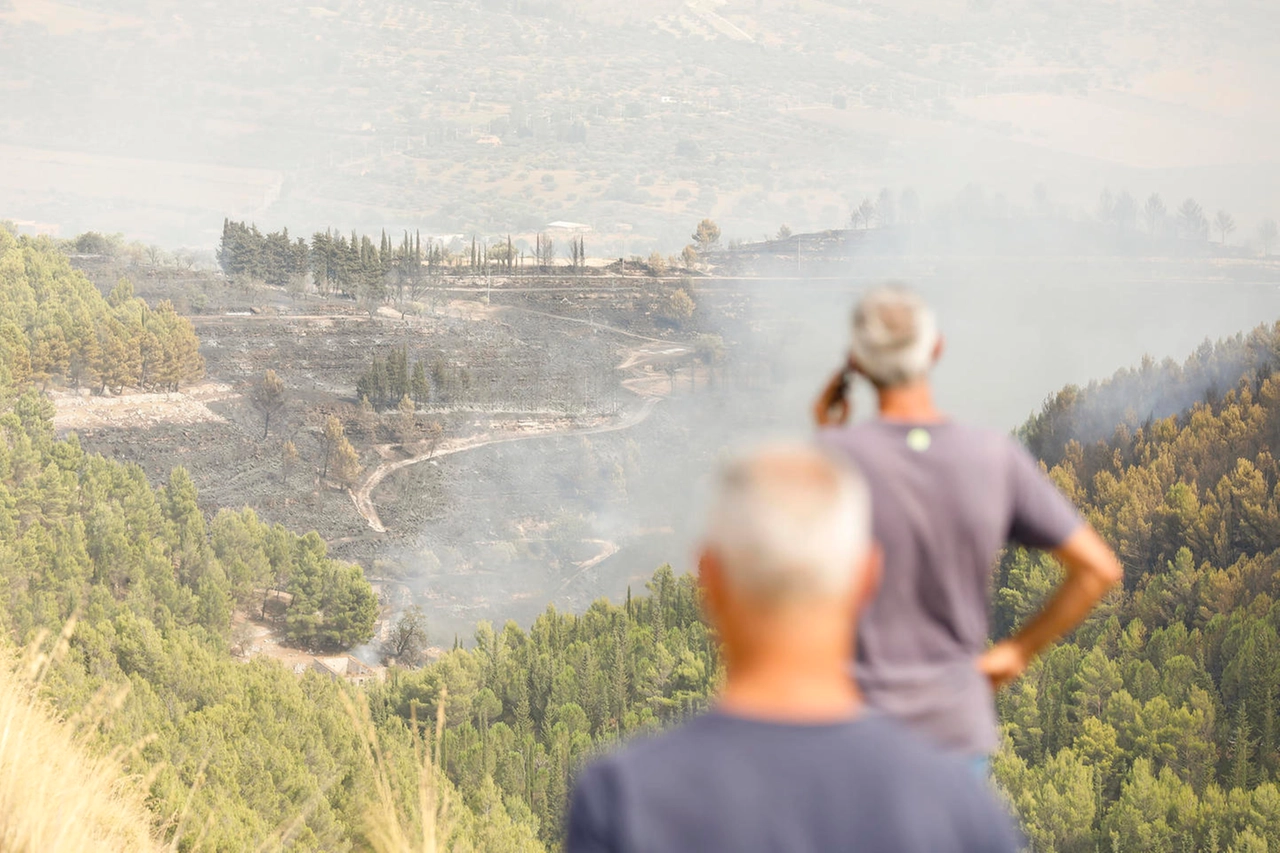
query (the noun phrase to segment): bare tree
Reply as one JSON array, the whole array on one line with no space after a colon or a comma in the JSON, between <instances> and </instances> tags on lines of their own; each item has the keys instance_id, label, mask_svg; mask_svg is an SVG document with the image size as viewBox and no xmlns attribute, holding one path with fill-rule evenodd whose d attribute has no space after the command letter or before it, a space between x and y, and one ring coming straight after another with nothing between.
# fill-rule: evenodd
<instances>
[{"instance_id":1,"label":"bare tree","mask_svg":"<svg viewBox=\"0 0 1280 853\"><path fill-rule=\"evenodd\" d=\"M553 265L556 255L556 248L554 240L552 238L539 234L537 238L535 253L539 265L545 267Z\"/></svg>"},{"instance_id":2,"label":"bare tree","mask_svg":"<svg viewBox=\"0 0 1280 853\"><path fill-rule=\"evenodd\" d=\"M850 217L850 226L855 229L862 227L864 222L863 214L860 206L855 205L851 208Z\"/></svg>"},{"instance_id":3,"label":"bare tree","mask_svg":"<svg viewBox=\"0 0 1280 853\"><path fill-rule=\"evenodd\" d=\"M875 203L868 197L863 199L858 210L864 229L869 228L877 212Z\"/></svg>"},{"instance_id":4,"label":"bare tree","mask_svg":"<svg viewBox=\"0 0 1280 853\"><path fill-rule=\"evenodd\" d=\"M1259 224L1257 233L1259 241L1262 244L1264 256L1269 256L1271 248L1280 236L1280 226L1279 228L1275 219L1267 218Z\"/></svg>"},{"instance_id":5,"label":"bare tree","mask_svg":"<svg viewBox=\"0 0 1280 853\"><path fill-rule=\"evenodd\" d=\"M414 666L420 663L428 642L427 620L421 608L415 605L406 610L393 624L381 650L383 661L388 663L393 662L409 666Z\"/></svg>"},{"instance_id":6,"label":"bare tree","mask_svg":"<svg viewBox=\"0 0 1280 853\"><path fill-rule=\"evenodd\" d=\"M1215 216L1214 224L1220 234L1220 244L1225 246L1226 237L1236 229L1236 224L1233 216L1226 211L1220 209Z\"/></svg>"},{"instance_id":7,"label":"bare tree","mask_svg":"<svg viewBox=\"0 0 1280 853\"><path fill-rule=\"evenodd\" d=\"M268 369L262 378L254 385L251 395L251 401L253 405L262 415L264 419L264 425L263 440L267 438L272 417L282 409L286 402L285 386L282 380L275 374L274 370Z\"/></svg>"}]
</instances>

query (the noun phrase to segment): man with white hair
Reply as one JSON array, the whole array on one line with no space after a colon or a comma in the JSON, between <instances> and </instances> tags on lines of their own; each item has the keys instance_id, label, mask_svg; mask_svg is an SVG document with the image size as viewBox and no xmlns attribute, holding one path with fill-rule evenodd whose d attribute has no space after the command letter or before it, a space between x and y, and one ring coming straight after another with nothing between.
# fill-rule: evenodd
<instances>
[{"instance_id":1,"label":"man with white hair","mask_svg":"<svg viewBox=\"0 0 1280 853\"><path fill-rule=\"evenodd\" d=\"M943 350L935 315L919 296L898 284L868 291L854 310L849 363L831 380L815 405L820 443L855 463L864 473L872 495L874 536L884 552L883 581L859 624L856 676L868 705L895 716L981 767L999 743L992 691L1017 677L1044 647L1075 627L1123 574L1117 558L1017 441L1005 434L955 423L934 407L928 375ZM996 558L1007 542L1050 551L1066 569L1063 582L1039 613L1010 638L988 648L990 587ZM856 372L873 384L878 398L878 417L849 427L848 383Z\"/></svg>"},{"instance_id":2,"label":"man with white hair","mask_svg":"<svg viewBox=\"0 0 1280 853\"><path fill-rule=\"evenodd\" d=\"M858 611L875 587L880 558L871 541L867 487L858 475L828 454L809 446L779 446L735 459L722 470L698 569L705 609L722 642L726 681L713 710L683 726L594 763L579 775L572 799L566 845L567 853L718 853L807 853L851 851L862 853L1003 853L1020 849L1012 822L963 762L928 745L885 716L865 713L856 687L848 676Z\"/></svg>"}]
</instances>

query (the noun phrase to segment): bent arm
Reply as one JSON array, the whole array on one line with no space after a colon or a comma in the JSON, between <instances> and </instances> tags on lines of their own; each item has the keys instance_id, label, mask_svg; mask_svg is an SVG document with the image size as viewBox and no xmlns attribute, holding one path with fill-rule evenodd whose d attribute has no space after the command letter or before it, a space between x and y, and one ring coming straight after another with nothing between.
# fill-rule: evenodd
<instances>
[{"instance_id":1,"label":"bent arm","mask_svg":"<svg viewBox=\"0 0 1280 853\"><path fill-rule=\"evenodd\" d=\"M1123 578L1123 568L1111 548L1090 526L1084 525L1051 553L1064 567L1066 577L1039 613L1016 634L1015 638L1028 653L1029 658L1038 654L1051 643L1076 627L1091 611L1108 591Z\"/></svg>"},{"instance_id":2,"label":"bent arm","mask_svg":"<svg viewBox=\"0 0 1280 853\"><path fill-rule=\"evenodd\" d=\"M1039 612L1011 638L993 647L981 658L980 665L997 688L1017 677L1031 660L1055 640L1074 629L1091 611L1108 591L1123 578L1123 569L1112 549L1088 524L1082 526L1051 552L1065 568L1065 578Z\"/></svg>"},{"instance_id":3,"label":"bent arm","mask_svg":"<svg viewBox=\"0 0 1280 853\"><path fill-rule=\"evenodd\" d=\"M851 366L846 366L831 377L812 406L812 416L819 427L839 426L847 422L851 414L851 405L847 396L850 377Z\"/></svg>"}]
</instances>

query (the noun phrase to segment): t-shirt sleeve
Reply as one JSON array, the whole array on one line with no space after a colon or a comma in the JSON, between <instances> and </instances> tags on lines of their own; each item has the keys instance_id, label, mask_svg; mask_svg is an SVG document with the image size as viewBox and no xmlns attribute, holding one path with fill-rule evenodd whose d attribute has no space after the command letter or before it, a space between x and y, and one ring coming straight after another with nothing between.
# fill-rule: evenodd
<instances>
[{"instance_id":1,"label":"t-shirt sleeve","mask_svg":"<svg viewBox=\"0 0 1280 853\"><path fill-rule=\"evenodd\" d=\"M579 775L571 796L565 846L565 853L621 853L621 849L616 840L617 820L615 801L611 776L606 765L598 762L585 768Z\"/></svg>"},{"instance_id":2,"label":"t-shirt sleeve","mask_svg":"<svg viewBox=\"0 0 1280 853\"><path fill-rule=\"evenodd\" d=\"M1012 488L1012 515L1008 538L1015 543L1034 548L1051 549L1058 547L1082 526L1083 521L1078 511L1041 470L1037 462L1023 446L1010 440Z\"/></svg>"}]
</instances>

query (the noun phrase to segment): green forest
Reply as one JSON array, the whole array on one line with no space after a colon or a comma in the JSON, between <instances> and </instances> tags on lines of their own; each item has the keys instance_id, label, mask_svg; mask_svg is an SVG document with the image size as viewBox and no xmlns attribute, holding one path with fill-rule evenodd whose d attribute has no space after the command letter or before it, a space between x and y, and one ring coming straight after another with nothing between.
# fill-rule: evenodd
<instances>
[{"instance_id":1,"label":"green forest","mask_svg":"<svg viewBox=\"0 0 1280 853\"><path fill-rule=\"evenodd\" d=\"M1280 471L1273 453L1280 438L1280 331L1280 324L1202 348L1183 365L1148 363L1087 389L1067 388L1023 428L1036 452L1053 464L1051 475L1116 549L1127 571L1123 587L1069 639L1047 653L999 702L1007 742L994 771L1018 810L1035 850L1263 851L1280 849L1280 786L1276 706L1280 675L1280 575ZM996 623L1003 634L1032 611L1056 579L1051 561L1010 552L997 576ZM1197 393L1201 399L1179 414L1157 419L1148 413ZM1081 442L1108 415L1119 414L1107 439Z\"/></svg>"},{"instance_id":2,"label":"green forest","mask_svg":"<svg viewBox=\"0 0 1280 853\"><path fill-rule=\"evenodd\" d=\"M101 749L117 751L146 786L158 830L184 850L368 850L379 797L390 790L396 818L413 827L423 818L414 792L418 756L435 752L443 773L438 828L450 850L543 850L559 844L567 792L582 761L639 733L671 725L704 708L720 677L715 642L700 616L694 581L662 566L641 594L571 615L549 609L530 626L479 624L473 637L420 669L398 669L362 694L314 673L297 675L270 661L240 662L231 655L231 626L236 610L270 609L294 643L319 649L342 649L369 639L378 606L360 568L331 559L321 538L266 524L247 508L202 513L191 480L179 467L160 485L149 484L141 469L84 452L74 435L57 438L42 387L54 382L95 386L115 363L86 342L109 340L111 324L149 331L193 377L198 372L190 326L164 305L148 310L122 282L105 298L49 242L0 233L0 298L4 303L0 420L0 622L18 647L72 628L43 689L65 716L94 719ZM1280 329L1279 324L1199 349L1185 364L1145 364L1085 389L1065 388L1020 430L1056 480L1118 551L1126 567L1126 581L1071 638L1054 648L998 700L1006 742L993 767L1037 851L1259 851L1280 849L1280 731L1276 707L1280 684L1280 465ZM1033 612L1057 578L1052 561L1011 550L998 566L994 609L997 634L1006 634ZM444 711L441 737L417 726ZM169 376L150 361L148 376ZM72 358L86 359L77 380Z\"/></svg>"},{"instance_id":3,"label":"green forest","mask_svg":"<svg viewBox=\"0 0 1280 853\"><path fill-rule=\"evenodd\" d=\"M352 232L349 238L331 230L314 233L309 243L304 237L291 238L288 229L264 234L255 225L225 219L216 257L220 267L228 277L258 280L275 286L305 290L309 278L320 296L340 295L376 305L394 298L398 304L419 294L427 278L453 270L484 274L521 272L527 266L524 246L514 244L510 237L490 244L472 239L468 249L455 253L443 244L429 240L424 248L420 234L404 232L398 244L383 230L376 245L370 237ZM546 271L555 261L557 249L554 239L538 234L528 256L528 268ZM581 237L570 241L568 258L571 270L580 271L587 255Z\"/></svg>"},{"instance_id":4,"label":"green forest","mask_svg":"<svg viewBox=\"0 0 1280 853\"><path fill-rule=\"evenodd\" d=\"M287 631L298 644L337 648L370 638L377 607L360 568L328 559L325 545L314 532L302 537L259 522L251 511L226 511L206 520L187 472L178 467L160 489L151 487L141 469L83 452L75 436L55 438L51 405L32 384L38 374L13 369L51 327L68 334L110 326L128 311L144 329L166 312L150 312L119 285L107 301L46 240L17 239L0 230L0 270L9 344L0 389L0 619L13 642L22 645L74 623L70 643L44 684L51 699L66 714L101 718L103 747L128 751L132 770L149 779L151 805L160 824L207 849L247 850L303 815L306 823L290 830L303 849L341 849L363 814L359 741L332 684L314 677L298 678L274 664L236 662L228 652L232 609L261 605L265 589L285 593Z\"/></svg>"},{"instance_id":5,"label":"green forest","mask_svg":"<svg viewBox=\"0 0 1280 853\"><path fill-rule=\"evenodd\" d=\"M191 322L177 315L170 301L161 301L154 310L134 296L131 284L122 279L105 298L84 276L72 273L68 260L47 241L18 240L0 228L0 376L10 388L21 388L30 382L46 388L52 383L119 394L126 385L151 390L176 390L180 384L199 379L205 370Z\"/></svg>"},{"instance_id":6,"label":"green forest","mask_svg":"<svg viewBox=\"0 0 1280 853\"><path fill-rule=\"evenodd\" d=\"M1258 851L1280 849L1280 729L1275 716L1280 677L1280 575L1280 470L1270 450L1280 439L1280 329L1279 325L1202 348L1183 365L1147 365L1086 389L1066 389L1023 429L1040 430L1041 454L1054 462L1051 475L1117 549L1126 567L1126 581L1072 638L1054 648L999 700L1006 744L994 763L995 777L1020 815L1034 851ZM619 606L600 601L581 617L547 612L527 634L515 625L479 628L474 649L458 649L419 672L405 673L375 697L385 712L409 716L416 704L430 709L441 685L448 685L448 721L443 747L446 770L463 792L492 783L533 811L544 843L556 844L572 770L583 758L641 730L675 722L704 706L718 679L716 648L698 614L695 586L664 567L649 585L649 594ZM1016 550L1003 556L996 579L995 628L1000 637L1036 610L1058 577L1053 561ZM1071 437L1055 448L1043 436L1047 422L1061 435L1084 434L1113 399L1186 395L1205 378L1197 404L1159 420L1120 413L1109 436L1086 444ZM1229 370L1235 381L1212 385Z\"/></svg>"}]
</instances>

